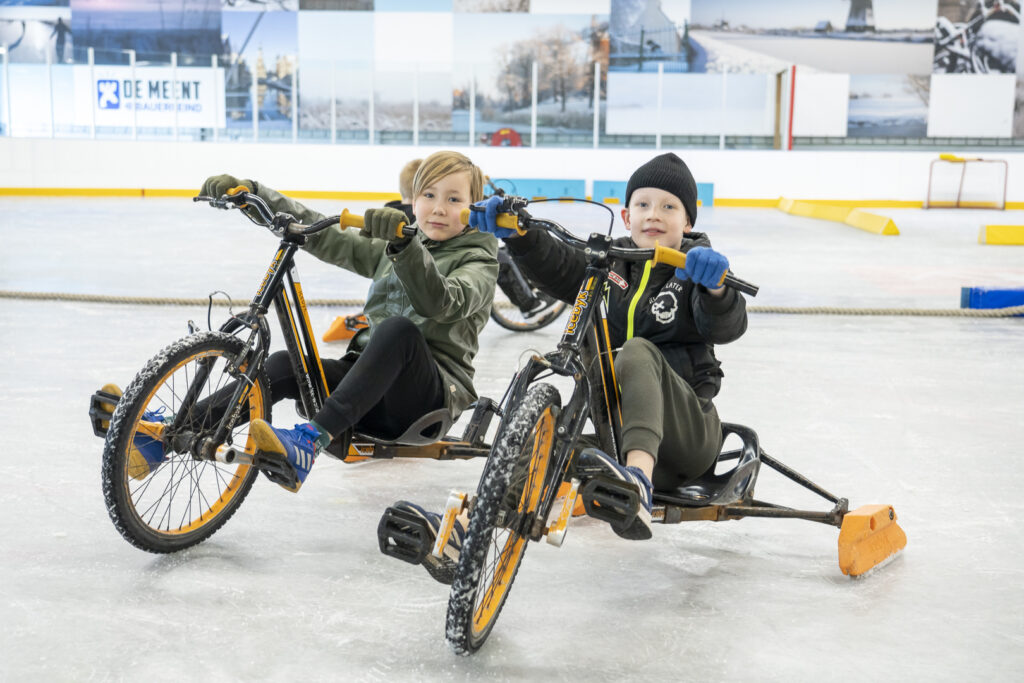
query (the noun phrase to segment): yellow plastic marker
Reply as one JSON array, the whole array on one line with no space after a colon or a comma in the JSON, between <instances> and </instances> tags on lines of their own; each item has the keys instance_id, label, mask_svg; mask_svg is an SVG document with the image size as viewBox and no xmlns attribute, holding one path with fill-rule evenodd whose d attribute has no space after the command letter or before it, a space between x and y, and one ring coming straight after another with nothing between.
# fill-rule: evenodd
<instances>
[{"instance_id":1,"label":"yellow plastic marker","mask_svg":"<svg viewBox=\"0 0 1024 683\"><path fill-rule=\"evenodd\" d=\"M839 565L842 572L847 575L858 576L873 568L906 546L906 535L897 523L894 509L889 505L865 505L846 514L843 519L838 541Z\"/></svg>"},{"instance_id":2,"label":"yellow plastic marker","mask_svg":"<svg viewBox=\"0 0 1024 683\"><path fill-rule=\"evenodd\" d=\"M498 226L501 227L514 230L520 235L524 235L527 231L519 227L517 216L513 214L499 213L496 220ZM464 225L469 225L470 209L463 209L460 213L460 222Z\"/></svg>"},{"instance_id":3,"label":"yellow plastic marker","mask_svg":"<svg viewBox=\"0 0 1024 683\"><path fill-rule=\"evenodd\" d=\"M978 240L978 244L1005 245L1024 245L1024 225L993 225L983 225L980 230Z\"/></svg>"},{"instance_id":4,"label":"yellow plastic marker","mask_svg":"<svg viewBox=\"0 0 1024 683\"><path fill-rule=\"evenodd\" d=\"M349 227L363 228L365 224L364 215L354 214L345 209L340 215L339 220L339 226L343 230ZM406 222L401 222L397 225L395 237L401 238L405 236L403 231L406 227Z\"/></svg>"}]
</instances>

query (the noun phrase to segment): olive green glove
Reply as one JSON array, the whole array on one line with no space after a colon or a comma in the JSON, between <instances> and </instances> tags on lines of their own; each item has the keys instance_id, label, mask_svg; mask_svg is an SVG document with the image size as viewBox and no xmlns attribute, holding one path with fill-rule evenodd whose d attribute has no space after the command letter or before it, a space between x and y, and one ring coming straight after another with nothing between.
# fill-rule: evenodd
<instances>
[{"instance_id":1,"label":"olive green glove","mask_svg":"<svg viewBox=\"0 0 1024 683\"><path fill-rule=\"evenodd\" d=\"M390 242L404 244L408 239L401 231L400 226L407 224L408 219L404 212L394 208L368 209L364 215L364 226L360 233L363 237L384 239Z\"/></svg>"},{"instance_id":2,"label":"olive green glove","mask_svg":"<svg viewBox=\"0 0 1024 683\"><path fill-rule=\"evenodd\" d=\"M218 199L225 194L236 194L241 191L256 192L256 185L252 180L240 179L230 175L223 174L209 177L205 180L200 191L200 195ZM236 189L241 187L245 189Z\"/></svg>"}]
</instances>

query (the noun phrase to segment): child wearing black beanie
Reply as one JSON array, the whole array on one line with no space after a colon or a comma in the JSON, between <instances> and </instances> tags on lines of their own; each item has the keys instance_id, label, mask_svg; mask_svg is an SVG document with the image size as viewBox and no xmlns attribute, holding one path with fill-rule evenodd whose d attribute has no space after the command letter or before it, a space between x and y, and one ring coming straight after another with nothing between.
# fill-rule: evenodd
<instances>
[{"instance_id":1,"label":"child wearing black beanie","mask_svg":"<svg viewBox=\"0 0 1024 683\"><path fill-rule=\"evenodd\" d=\"M607 318L612 347L618 349L614 362L621 395L622 423L620 453L607 454L589 447L580 454L581 463L602 467L609 475L637 486L641 503L636 520L626 528L613 528L622 538L649 539L652 490L672 491L714 467L723 440L721 424L713 399L719 391L723 374L713 346L736 340L747 330L745 299L734 289L721 287L729 263L723 255L711 249L708 236L692 230L698 213L696 183L687 165L674 153L664 153L639 166L628 180L622 218L631 235L614 240L616 246L651 248L658 244L687 253L686 268L613 260L606 298ZM505 239L510 254L542 291L570 303L574 301L586 267L585 255L538 229L519 236L492 224L478 227Z\"/></svg>"}]
</instances>

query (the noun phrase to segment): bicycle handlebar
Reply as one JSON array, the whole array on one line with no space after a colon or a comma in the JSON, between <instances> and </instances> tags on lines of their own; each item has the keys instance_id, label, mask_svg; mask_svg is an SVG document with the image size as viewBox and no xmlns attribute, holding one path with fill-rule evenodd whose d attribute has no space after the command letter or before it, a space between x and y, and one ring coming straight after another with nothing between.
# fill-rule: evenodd
<instances>
[{"instance_id":1,"label":"bicycle handlebar","mask_svg":"<svg viewBox=\"0 0 1024 683\"><path fill-rule=\"evenodd\" d=\"M253 222L267 228L280 238L286 233L305 237L319 232L336 224L343 230L349 227L364 228L364 219L362 215L350 213L346 208L340 215L326 217L310 225L301 224L289 214L280 212L274 214L266 202L256 194L244 191L215 198L201 195L193 197L194 202L205 201L216 208L225 209L253 207L261 220L257 220L251 214L245 213ZM410 237L416 234L417 229L400 222L397 227L396 237Z\"/></svg>"},{"instance_id":2,"label":"bicycle handlebar","mask_svg":"<svg viewBox=\"0 0 1024 683\"><path fill-rule=\"evenodd\" d=\"M542 229L552 234L561 241L574 248L589 249L588 242L576 236L554 221L533 218L525 210L526 200L512 197L513 200L519 200L519 207L515 213L498 213L497 224L501 227L515 230L519 235L524 235L528 229ZM657 245L651 249L610 246L608 255L630 261L652 261L655 265L663 263L684 269L686 261L686 254L674 248ZM738 278L726 270L718 284L730 287L751 296L756 296L759 290L758 286ZM474 206L461 212L460 219L463 224L468 224L470 211L484 211L482 207Z\"/></svg>"}]
</instances>

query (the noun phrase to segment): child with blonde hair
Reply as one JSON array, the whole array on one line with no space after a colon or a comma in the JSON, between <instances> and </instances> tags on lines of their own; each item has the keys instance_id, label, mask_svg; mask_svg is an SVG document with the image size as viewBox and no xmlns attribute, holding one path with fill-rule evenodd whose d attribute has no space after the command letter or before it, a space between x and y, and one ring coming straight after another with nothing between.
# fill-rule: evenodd
<instances>
[{"instance_id":1,"label":"child with blonde hair","mask_svg":"<svg viewBox=\"0 0 1024 683\"><path fill-rule=\"evenodd\" d=\"M320 259L369 278L371 282L364 311L371 326L355 337L344 358L322 360L328 387L335 387L319 411L293 429L279 429L257 418L249 429L259 449L284 456L295 470L295 485L285 487L297 492L321 450L336 441L330 452L345 454L352 429L382 438L396 438L424 414L444 407L454 418L477 398L472 383L479 334L489 317L498 269L495 238L461 224L460 212L483 197L483 174L466 156L452 150L430 154L414 171L411 198L417 232L403 237L397 227L408 220L404 212L393 208L367 209L362 231L343 230L336 226L309 237L303 248ZM222 174L205 180L200 194L213 197L236 193L243 188L262 197L275 212L286 212L308 225L325 216L259 183ZM299 388L287 351L273 353L267 361L270 401L299 397ZM211 409L224 408L216 403L231 396L230 387L210 397Z\"/></svg>"}]
</instances>

